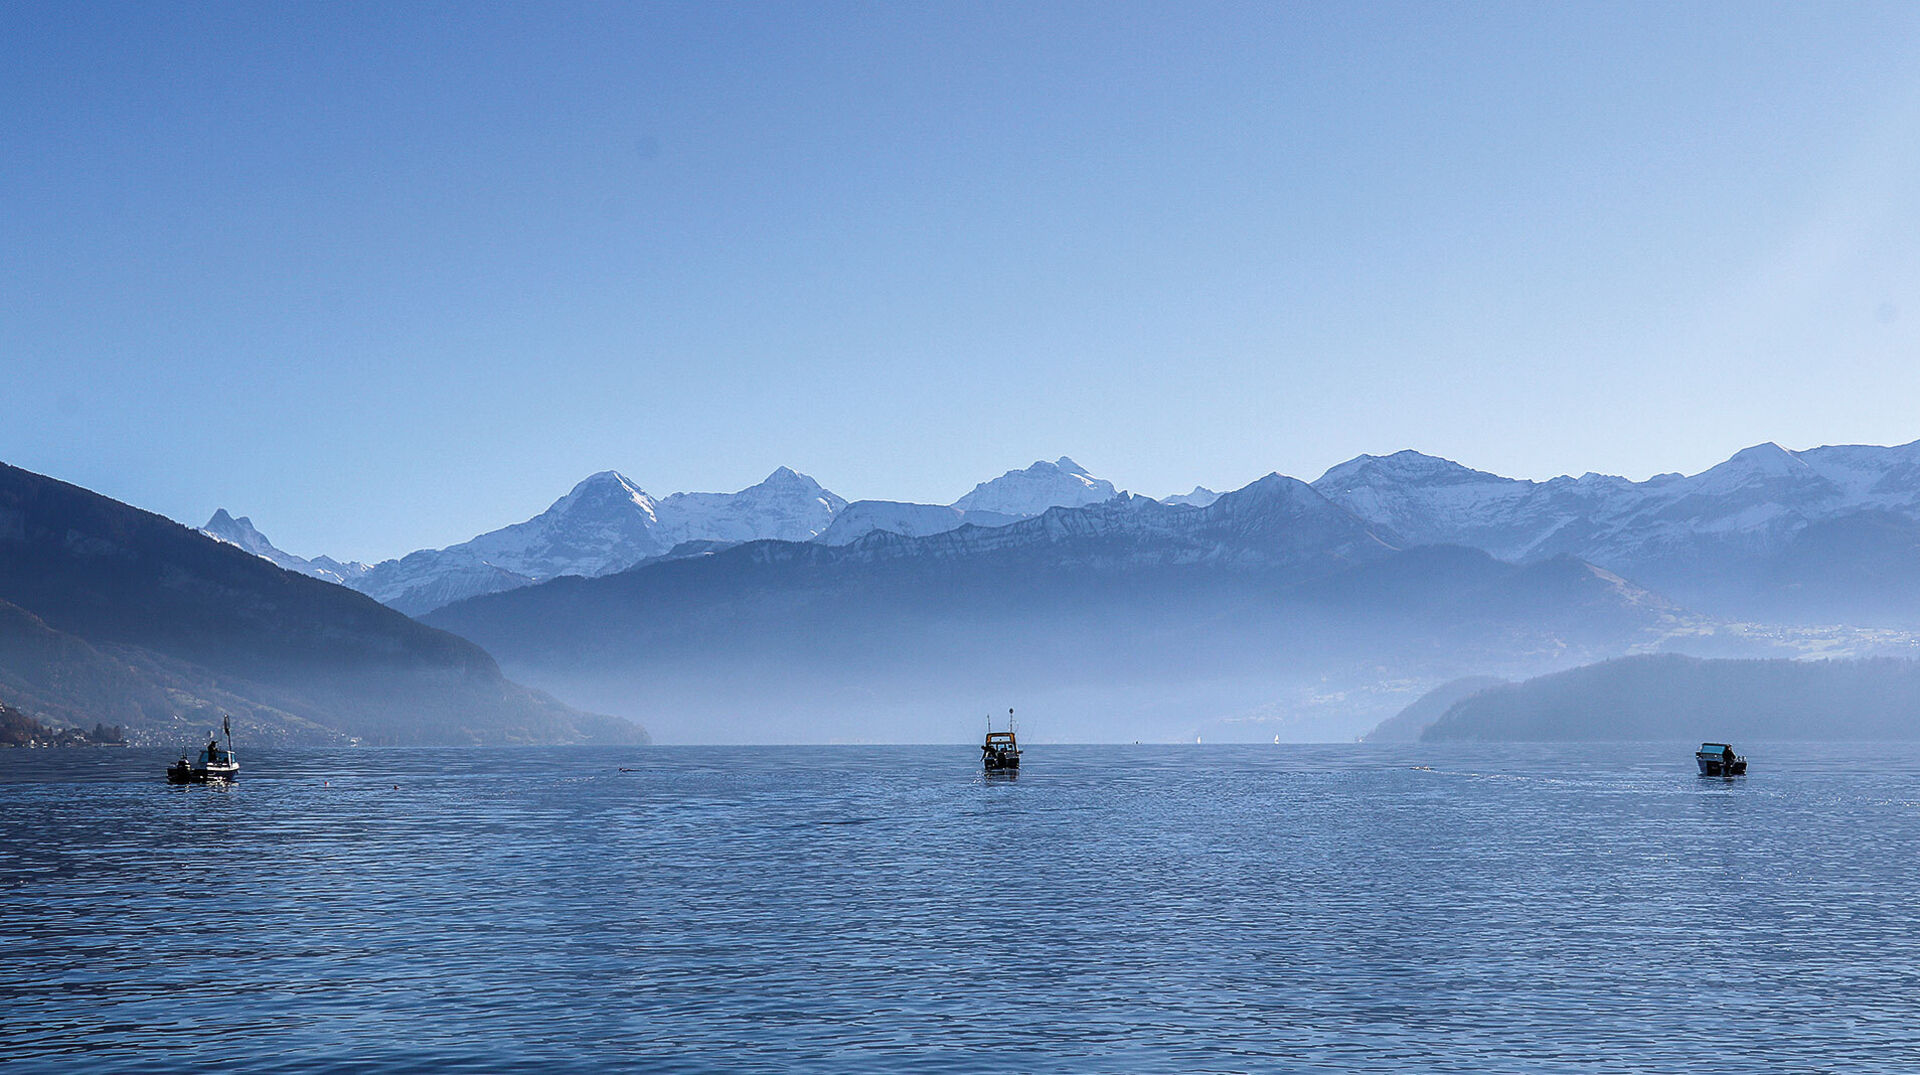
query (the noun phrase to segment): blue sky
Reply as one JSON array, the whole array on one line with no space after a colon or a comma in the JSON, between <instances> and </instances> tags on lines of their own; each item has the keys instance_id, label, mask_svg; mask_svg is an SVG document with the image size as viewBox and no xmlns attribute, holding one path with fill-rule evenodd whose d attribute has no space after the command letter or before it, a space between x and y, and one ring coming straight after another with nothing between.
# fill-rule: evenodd
<instances>
[{"instance_id":1,"label":"blue sky","mask_svg":"<svg viewBox=\"0 0 1920 1075\"><path fill-rule=\"evenodd\" d=\"M460 540L537 512L586 473L614 467L654 492L737 489L789 464L845 496L948 502L1002 470L1063 454L1139 493L1233 488L1274 469L1309 479L1351 455L1412 447L1513 476L1701 470L1749 444L1904 443L1920 432L1920 5L1833 4L82 5L14 3L0 13L0 458L196 524L225 505L298 554L375 559Z\"/></svg>"}]
</instances>

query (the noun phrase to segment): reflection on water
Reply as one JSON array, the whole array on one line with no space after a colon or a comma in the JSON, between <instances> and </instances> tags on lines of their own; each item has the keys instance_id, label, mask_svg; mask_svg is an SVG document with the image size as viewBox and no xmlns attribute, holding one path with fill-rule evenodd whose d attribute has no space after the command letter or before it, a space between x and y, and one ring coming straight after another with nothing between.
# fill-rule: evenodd
<instances>
[{"instance_id":1,"label":"reflection on water","mask_svg":"<svg viewBox=\"0 0 1920 1075\"><path fill-rule=\"evenodd\" d=\"M1880 1071L1918 1046L1911 1013L1920 965L1911 851L1920 835L1920 750L1744 744L1755 771L1731 782L1697 777L1689 745L1581 747L1578 769L1552 747L1029 747L1020 779L982 776L977 748L252 752L238 785L168 787L159 751L0 751L0 1057L23 1069L152 1071L224 1063L246 1070L1025 1071L1694 1071L1702 1058L1737 1058L1770 1070Z\"/></svg>"}]
</instances>

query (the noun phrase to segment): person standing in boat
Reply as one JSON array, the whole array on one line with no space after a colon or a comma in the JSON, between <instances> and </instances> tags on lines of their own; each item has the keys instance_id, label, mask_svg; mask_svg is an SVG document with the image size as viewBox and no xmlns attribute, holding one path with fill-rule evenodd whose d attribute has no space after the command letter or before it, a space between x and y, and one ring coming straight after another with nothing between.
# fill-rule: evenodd
<instances>
[{"instance_id":1,"label":"person standing in boat","mask_svg":"<svg viewBox=\"0 0 1920 1075\"><path fill-rule=\"evenodd\" d=\"M1724 747L1723 753L1725 772L1731 773L1733 768L1736 756L1733 747L1729 744Z\"/></svg>"}]
</instances>

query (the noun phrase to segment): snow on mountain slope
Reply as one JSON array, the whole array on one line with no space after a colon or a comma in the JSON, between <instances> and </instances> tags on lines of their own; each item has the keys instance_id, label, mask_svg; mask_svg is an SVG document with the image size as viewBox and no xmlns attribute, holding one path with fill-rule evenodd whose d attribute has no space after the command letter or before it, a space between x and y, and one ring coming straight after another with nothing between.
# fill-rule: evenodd
<instances>
[{"instance_id":1,"label":"snow on mountain slope","mask_svg":"<svg viewBox=\"0 0 1920 1075\"><path fill-rule=\"evenodd\" d=\"M221 507L199 532L215 539L238 547L288 570L338 584L342 584L371 570L368 565L356 562L342 563L324 555L310 560L279 550L244 516L235 518Z\"/></svg>"},{"instance_id":2,"label":"snow on mountain slope","mask_svg":"<svg viewBox=\"0 0 1920 1075\"><path fill-rule=\"evenodd\" d=\"M1181 506L1206 507L1218 499L1221 494L1201 486L1196 485L1192 492L1184 494L1176 494L1161 499L1161 503L1173 506Z\"/></svg>"},{"instance_id":3,"label":"snow on mountain slope","mask_svg":"<svg viewBox=\"0 0 1920 1075\"><path fill-rule=\"evenodd\" d=\"M366 575L350 581L348 585L374 598L389 607L413 616L468 598L523 587L543 580L500 568L477 558L448 550L422 550L397 560L382 562Z\"/></svg>"},{"instance_id":4,"label":"snow on mountain slope","mask_svg":"<svg viewBox=\"0 0 1920 1075\"><path fill-rule=\"evenodd\" d=\"M1364 455L1332 468L1312 484L1316 490L1391 536L1396 542L1405 546L1448 543L1475 545L1501 556L1512 551L1490 547L1512 543L1506 532L1512 511L1532 493L1533 484L1473 470L1453 462L1412 451L1401 451L1385 457Z\"/></svg>"},{"instance_id":5,"label":"snow on mountain slope","mask_svg":"<svg viewBox=\"0 0 1920 1075\"><path fill-rule=\"evenodd\" d=\"M605 471L587 477L540 515L443 549L416 551L401 559L382 562L349 584L391 607L416 615L446 603L562 575L596 575L620 570L640 560L666 552L674 542L662 540L654 500L617 471Z\"/></svg>"},{"instance_id":6,"label":"snow on mountain slope","mask_svg":"<svg viewBox=\"0 0 1920 1075\"><path fill-rule=\"evenodd\" d=\"M955 529L962 525L966 513L952 506L919 504L888 501L863 500L851 503L839 512L832 523L816 540L821 544L838 546L850 544L876 530L908 537L922 537Z\"/></svg>"},{"instance_id":7,"label":"snow on mountain slope","mask_svg":"<svg viewBox=\"0 0 1920 1075\"><path fill-rule=\"evenodd\" d=\"M1713 570L1731 558L1775 554L1810 524L1868 510L1885 510L1920 518L1920 443L1892 448L1861 446L1824 447L1795 453L1770 443L1747 448L1720 464L1696 475L1662 474L1641 482L1595 474L1538 482L1503 478L1410 451L1386 457L1362 456L1332 468L1313 486L1402 544L1462 544L1481 548L1503 559L1530 560L1566 553L1636 577L1677 578L1704 565Z\"/></svg>"},{"instance_id":8,"label":"snow on mountain slope","mask_svg":"<svg viewBox=\"0 0 1920 1075\"><path fill-rule=\"evenodd\" d=\"M877 530L912 538L951 531L965 525L990 528L1004 526L1058 507L1076 507L1108 500L1118 492L1111 483L1091 476L1070 459L1063 457L1055 463L1037 462L1024 470L1010 471L1000 478L984 482L950 506L887 501L860 501L846 507L817 539L822 544L840 546L852 543Z\"/></svg>"},{"instance_id":9,"label":"snow on mountain slope","mask_svg":"<svg viewBox=\"0 0 1920 1075\"><path fill-rule=\"evenodd\" d=\"M1111 482L1093 477L1069 458L1063 457L1052 463L1036 462L1024 470L1010 471L998 478L981 483L954 503L954 507L966 512L987 511L1018 518L1038 515L1054 507L1078 507L1110 500L1118 491Z\"/></svg>"},{"instance_id":10,"label":"snow on mountain slope","mask_svg":"<svg viewBox=\"0 0 1920 1075\"><path fill-rule=\"evenodd\" d=\"M496 567L535 578L572 574L591 576L617 570L643 558L665 552L675 542L662 539L658 508L654 500L629 479L613 470L590 475L538 517L476 537L459 548Z\"/></svg>"},{"instance_id":11,"label":"snow on mountain slope","mask_svg":"<svg viewBox=\"0 0 1920 1075\"><path fill-rule=\"evenodd\" d=\"M1080 541L1103 528L1145 526L1184 546L1181 556L1212 557L1192 526L1217 526L1247 504L1302 484L1274 476L1222 496L1203 488L1159 502L1124 495L1063 456L983 483L950 506L866 500L850 505L806 476L783 466L756 485L732 494L680 493L656 500L614 471L591 476L539 516L443 550L426 550L372 567L303 560L275 549L248 521L217 512L206 532L294 570L344 583L416 615L447 602L569 574L592 576L621 571L691 541L730 544L768 539L853 547L877 532L911 539L953 534L951 548L1029 542L1048 535ZM1810 526L1872 510L1920 523L1920 442L1898 447L1834 446L1793 453L1773 444L1756 445L1697 475L1662 474L1641 482L1592 473L1540 482L1502 477L1414 451L1356 458L1332 468L1311 485L1311 498L1392 547L1461 544L1519 563L1570 555L1681 595L1705 577L1750 570L1762 558L1784 555ZM1047 520L1059 508L1101 509Z\"/></svg>"},{"instance_id":12,"label":"snow on mountain slope","mask_svg":"<svg viewBox=\"0 0 1920 1075\"><path fill-rule=\"evenodd\" d=\"M1920 441L1897 447L1848 446L1827 446L1794 453L1812 473L1832 484L1846 503L1912 515L1920 514Z\"/></svg>"},{"instance_id":13,"label":"snow on mountain slope","mask_svg":"<svg viewBox=\"0 0 1920 1075\"><path fill-rule=\"evenodd\" d=\"M771 538L804 542L826 529L845 502L807 477L783 466L757 485L733 494L679 493L656 500L615 470L601 472L586 478L539 516L440 550L423 550L382 563L347 583L390 606L416 615L458 600L567 575L597 576L624 570L644 560L664 556L684 542L733 543Z\"/></svg>"},{"instance_id":14,"label":"snow on mountain slope","mask_svg":"<svg viewBox=\"0 0 1920 1075\"><path fill-rule=\"evenodd\" d=\"M1221 497L1206 508L1170 506L1147 497L1121 493L1103 502L1076 507L1055 507L1037 516L995 527L969 526L917 539L877 531L848 547L850 555L878 560L906 558L954 559L1010 554L1041 556L1050 567L1209 564L1248 567L1290 567L1312 562L1359 562L1390 554L1393 548L1375 536L1365 523L1298 480L1274 474Z\"/></svg>"},{"instance_id":15,"label":"snow on mountain slope","mask_svg":"<svg viewBox=\"0 0 1920 1075\"><path fill-rule=\"evenodd\" d=\"M670 545L689 540L740 542L772 538L787 541L809 541L823 533L848 502L820 486L814 479L782 466L758 484L735 493L675 493L659 502L661 525Z\"/></svg>"}]
</instances>

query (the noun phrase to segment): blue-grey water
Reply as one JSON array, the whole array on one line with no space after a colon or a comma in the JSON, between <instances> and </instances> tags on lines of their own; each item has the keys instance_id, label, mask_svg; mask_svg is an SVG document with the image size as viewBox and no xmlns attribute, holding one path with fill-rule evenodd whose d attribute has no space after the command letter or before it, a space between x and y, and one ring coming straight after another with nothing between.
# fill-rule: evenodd
<instances>
[{"instance_id":1,"label":"blue-grey water","mask_svg":"<svg viewBox=\"0 0 1920 1075\"><path fill-rule=\"evenodd\" d=\"M1030 747L1017 782L983 780L974 747L243 752L244 781L230 789L165 785L162 754L138 751L0 751L0 1065L12 1070L879 1072L1507 1072L1884 1071L1920 1056L1920 747L1745 744L1754 774L1731 782L1694 776L1688 744L1580 747L1344 746Z\"/></svg>"}]
</instances>

